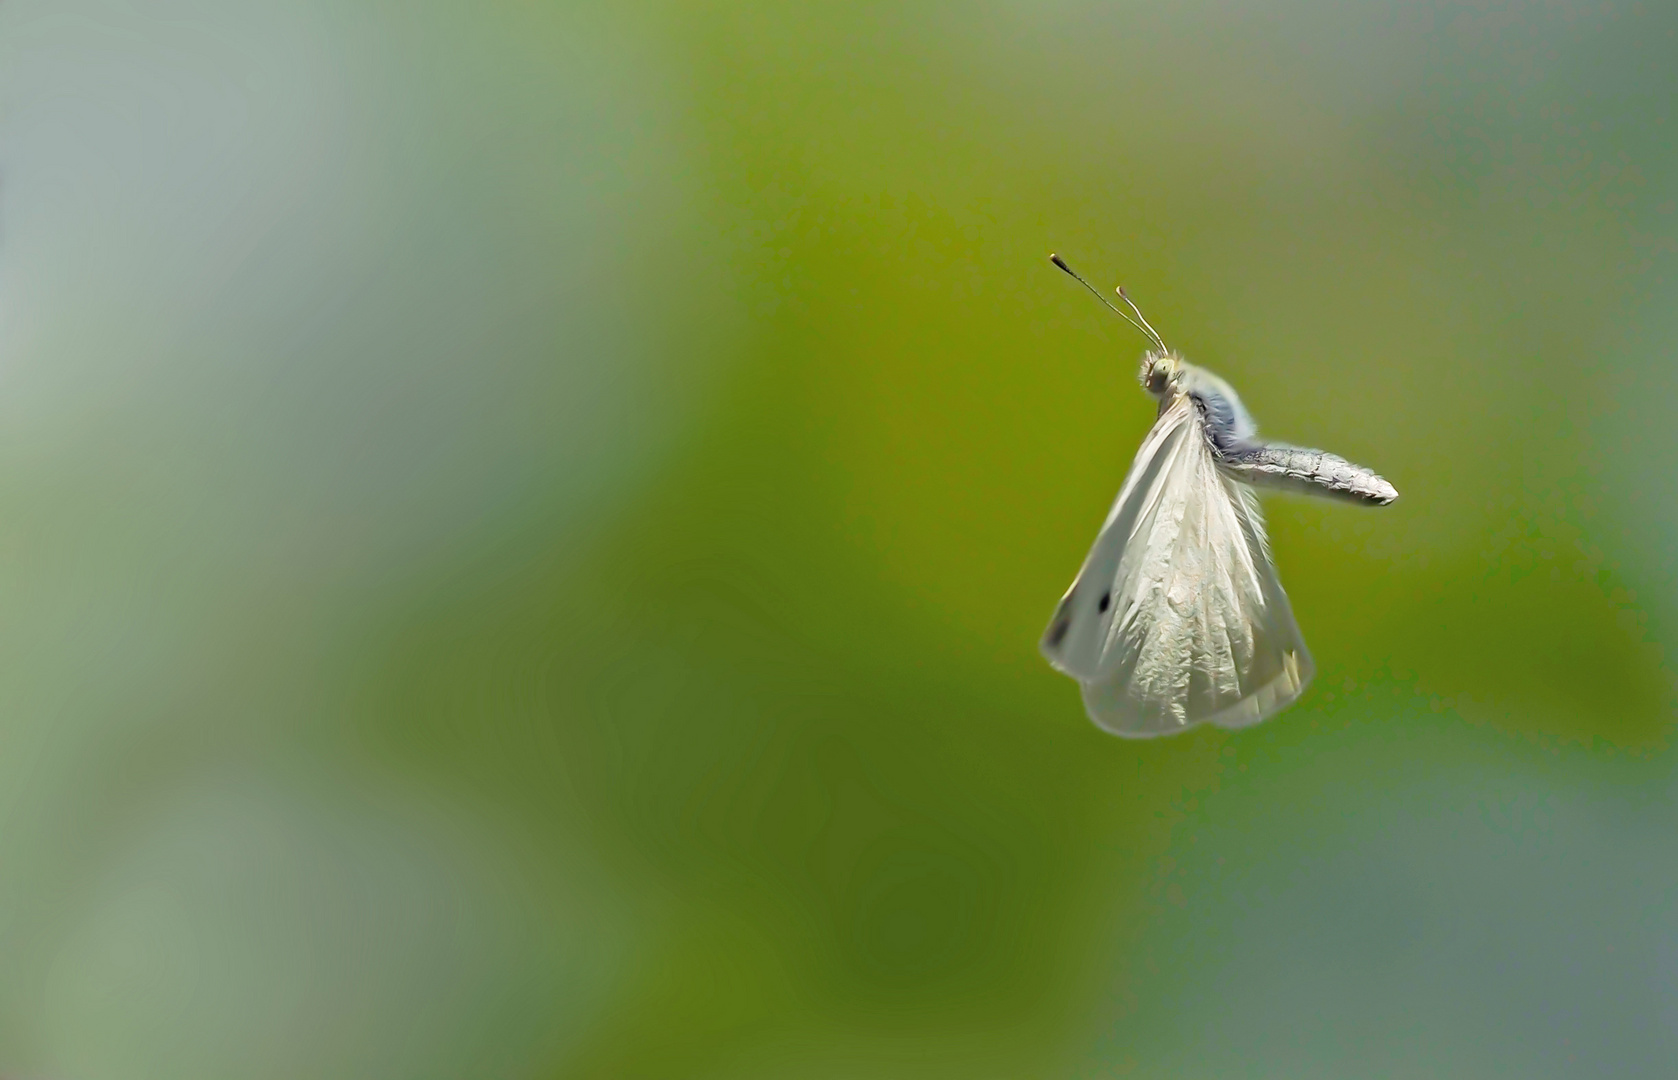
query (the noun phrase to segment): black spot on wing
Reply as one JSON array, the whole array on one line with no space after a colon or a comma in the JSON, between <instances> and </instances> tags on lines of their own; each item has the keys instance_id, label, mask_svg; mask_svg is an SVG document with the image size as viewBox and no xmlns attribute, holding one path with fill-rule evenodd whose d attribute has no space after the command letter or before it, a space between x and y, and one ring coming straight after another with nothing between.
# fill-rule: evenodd
<instances>
[{"instance_id":1,"label":"black spot on wing","mask_svg":"<svg viewBox=\"0 0 1678 1080\"><path fill-rule=\"evenodd\" d=\"M1098 603L1098 612L1105 613L1108 609L1111 602L1111 592L1107 591L1102 594Z\"/></svg>"}]
</instances>

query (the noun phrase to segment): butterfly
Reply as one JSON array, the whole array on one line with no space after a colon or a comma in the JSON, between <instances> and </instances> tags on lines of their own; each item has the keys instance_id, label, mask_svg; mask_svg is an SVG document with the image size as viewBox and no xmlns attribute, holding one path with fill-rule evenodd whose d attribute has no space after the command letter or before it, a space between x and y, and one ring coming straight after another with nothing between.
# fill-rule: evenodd
<instances>
[{"instance_id":1,"label":"butterfly","mask_svg":"<svg viewBox=\"0 0 1678 1080\"><path fill-rule=\"evenodd\" d=\"M1261 441L1252 418L1229 383L1170 351L1121 287L1117 292L1136 318L1111 303L1056 255L1052 261L1148 336L1153 345L1143 359L1139 381L1158 402L1158 414L1082 567L1056 609L1039 647L1051 665L1079 682L1086 711L1098 726L1123 737L1148 737L1174 733L1204 722L1233 729L1258 723L1298 700L1314 675L1314 666L1274 567L1255 488L1283 489L1384 506L1398 497L1393 486L1370 470L1323 451Z\"/></svg>"}]
</instances>

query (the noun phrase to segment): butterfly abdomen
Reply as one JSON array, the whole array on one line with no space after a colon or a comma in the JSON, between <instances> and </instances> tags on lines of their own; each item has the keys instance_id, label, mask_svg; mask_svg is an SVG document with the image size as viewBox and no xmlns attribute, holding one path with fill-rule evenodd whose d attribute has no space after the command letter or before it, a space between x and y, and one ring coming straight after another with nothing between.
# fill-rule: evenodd
<instances>
[{"instance_id":1,"label":"butterfly abdomen","mask_svg":"<svg viewBox=\"0 0 1678 1080\"><path fill-rule=\"evenodd\" d=\"M1257 486L1294 490L1310 494L1334 496L1354 501L1380 505L1391 503L1399 494L1391 484L1371 470L1328 452L1279 444L1255 444L1214 446L1219 465L1236 478Z\"/></svg>"},{"instance_id":2,"label":"butterfly abdomen","mask_svg":"<svg viewBox=\"0 0 1678 1080\"><path fill-rule=\"evenodd\" d=\"M1210 373L1184 365L1183 388L1202 417L1206 436L1218 465L1230 476L1247 484L1384 505L1397 498L1396 488L1372 471L1326 451L1258 441L1256 425L1228 384Z\"/></svg>"}]
</instances>

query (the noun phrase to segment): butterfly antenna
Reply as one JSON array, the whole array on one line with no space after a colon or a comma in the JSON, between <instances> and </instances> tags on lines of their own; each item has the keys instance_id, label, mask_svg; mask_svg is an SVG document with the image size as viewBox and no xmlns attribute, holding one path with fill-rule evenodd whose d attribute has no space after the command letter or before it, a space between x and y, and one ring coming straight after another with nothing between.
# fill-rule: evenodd
<instances>
[{"instance_id":1,"label":"butterfly antenna","mask_svg":"<svg viewBox=\"0 0 1678 1080\"><path fill-rule=\"evenodd\" d=\"M1122 285L1115 289L1117 294L1133 311L1148 335L1157 343L1162 351L1167 350L1160 336L1146 320L1135 303L1127 295Z\"/></svg>"},{"instance_id":2,"label":"butterfly antenna","mask_svg":"<svg viewBox=\"0 0 1678 1080\"><path fill-rule=\"evenodd\" d=\"M1165 347L1157 334L1143 322L1140 323L1108 300L1104 295L1074 270L1057 254L1051 253L1050 258L1052 263L1082 285L1107 307L1154 341L1163 351ZM1124 294L1120 291L1121 299Z\"/></svg>"}]
</instances>

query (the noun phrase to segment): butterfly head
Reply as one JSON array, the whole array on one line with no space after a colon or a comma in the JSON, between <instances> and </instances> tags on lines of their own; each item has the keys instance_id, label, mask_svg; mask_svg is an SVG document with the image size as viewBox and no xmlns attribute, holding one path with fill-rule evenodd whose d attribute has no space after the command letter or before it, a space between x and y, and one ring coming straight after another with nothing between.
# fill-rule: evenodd
<instances>
[{"instance_id":1,"label":"butterfly head","mask_svg":"<svg viewBox=\"0 0 1678 1080\"><path fill-rule=\"evenodd\" d=\"M1163 399L1175 391L1182 369L1182 359L1173 352L1149 352L1145 355L1138 378L1149 394Z\"/></svg>"}]
</instances>

